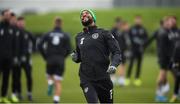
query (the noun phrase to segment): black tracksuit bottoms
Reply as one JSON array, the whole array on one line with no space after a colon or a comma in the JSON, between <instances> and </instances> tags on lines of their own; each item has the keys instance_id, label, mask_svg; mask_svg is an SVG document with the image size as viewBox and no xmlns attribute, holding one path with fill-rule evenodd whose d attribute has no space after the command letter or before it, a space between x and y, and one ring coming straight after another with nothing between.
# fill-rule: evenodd
<instances>
[{"instance_id":1,"label":"black tracksuit bottoms","mask_svg":"<svg viewBox=\"0 0 180 104\"><path fill-rule=\"evenodd\" d=\"M0 59L0 69L2 78L1 85L2 85L1 88L1 95L2 97L6 97L8 89L9 83L9 78L12 62L12 60L7 58L3 59Z\"/></svg>"},{"instance_id":2,"label":"black tracksuit bottoms","mask_svg":"<svg viewBox=\"0 0 180 104\"><path fill-rule=\"evenodd\" d=\"M137 67L135 77L137 80L140 76L141 70L142 59L143 57L143 53L137 52L133 52L131 57L130 58L130 62L127 73L127 78L130 78L132 71L133 66L135 61L137 61Z\"/></svg>"},{"instance_id":3,"label":"black tracksuit bottoms","mask_svg":"<svg viewBox=\"0 0 180 104\"><path fill-rule=\"evenodd\" d=\"M81 80L81 84L80 85L83 91L85 97L88 103L98 103L98 99L100 103L113 103L113 85L111 80L109 79L101 79L103 80L93 81Z\"/></svg>"}]
</instances>

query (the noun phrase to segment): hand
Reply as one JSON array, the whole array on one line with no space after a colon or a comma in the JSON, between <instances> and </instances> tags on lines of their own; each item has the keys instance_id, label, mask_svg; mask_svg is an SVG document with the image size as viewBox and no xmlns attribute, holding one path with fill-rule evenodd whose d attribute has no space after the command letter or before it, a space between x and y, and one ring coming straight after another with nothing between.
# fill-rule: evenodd
<instances>
[{"instance_id":1,"label":"hand","mask_svg":"<svg viewBox=\"0 0 180 104\"><path fill-rule=\"evenodd\" d=\"M114 66L109 66L108 71L107 69L107 73L112 74L114 74L115 73L117 68Z\"/></svg>"},{"instance_id":2,"label":"hand","mask_svg":"<svg viewBox=\"0 0 180 104\"><path fill-rule=\"evenodd\" d=\"M78 60L78 56L76 52L74 50L73 53L71 53L72 60L75 62Z\"/></svg>"}]
</instances>

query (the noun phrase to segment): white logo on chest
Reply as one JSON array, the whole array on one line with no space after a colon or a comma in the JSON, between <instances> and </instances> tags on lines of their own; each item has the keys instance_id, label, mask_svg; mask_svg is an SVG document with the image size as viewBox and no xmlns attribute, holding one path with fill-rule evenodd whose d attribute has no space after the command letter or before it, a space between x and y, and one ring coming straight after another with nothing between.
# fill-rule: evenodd
<instances>
[{"instance_id":1,"label":"white logo on chest","mask_svg":"<svg viewBox=\"0 0 180 104\"><path fill-rule=\"evenodd\" d=\"M85 89L84 87L84 92L87 93L89 89L87 86Z\"/></svg>"},{"instance_id":2,"label":"white logo on chest","mask_svg":"<svg viewBox=\"0 0 180 104\"><path fill-rule=\"evenodd\" d=\"M60 40L59 36L53 36L52 39L52 44L55 45L59 45L60 41Z\"/></svg>"},{"instance_id":3,"label":"white logo on chest","mask_svg":"<svg viewBox=\"0 0 180 104\"><path fill-rule=\"evenodd\" d=\"M168 37L170 40L175 39L179 37L179 34L176 32L170 32L168 35Z\"/></svg>"},{"instance_id":4,"label":"white logo on chest","mask_svg":"<svg viewBox=\"0 0 180 104\"><path fill-rule=\"evenodd\" d=\"M20 32L18 30L16 33L17 38L20 34Z\"/></svg>"},{"instance_id":5,"label":"white logo on chest","mask_svg":"<svg viewBox=\"0 0 180 104\"><path fill-rule=\"evenodd\" d=\"M28 38L28 33L27 35L26 33L24 38L27 40Z\"/></svg>"},{"instance_id":6,"label":"white logo on chest","mask_svg":"<svg viewBox=\"0 0 180 104\"><path fill-rule=\"evenodd\" d=\"M52 32L51 34L50 32L50 37L52 37L52 44L55 45L59 45L61 40L60 40L63 36L64 38L64 34L56 32Z\"/></svg>"},{"instance_id":7,"label":"white logo on chest","mask_svg":"<svg viewBox=\"0 0 180 104\"><path fill-rule=\"evenodd\" d=\"M99 36L99 34L98 33L94 33L93 35L92 33L92 37L93 39L97 39Z\"/></svg>"},{"instance_id":8,"label":"white logo on chest","mask_svg":"<svg viewBox=\"0 0 180 104\"><path fill-rule=\"evenodd\" d=\"M13 30L11 29L9 29L9 33L12 34L13 34Z\"/></svg>"},{"instance_id":9,"label":"white logo on chest","mask_svg":"<svg viewBox=\"0 0 180 104\"><path fill-rule=\"evenodd\" d=\"M1 36L5 35L4 34L4 32L3 28L0 32Z\"/></svg>"}]
</instances>

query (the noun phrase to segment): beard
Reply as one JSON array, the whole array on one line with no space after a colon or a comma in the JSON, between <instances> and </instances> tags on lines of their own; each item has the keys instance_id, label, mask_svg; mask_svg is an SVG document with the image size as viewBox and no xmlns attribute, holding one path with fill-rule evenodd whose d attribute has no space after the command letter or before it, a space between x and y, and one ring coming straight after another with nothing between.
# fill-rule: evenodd
<instances>
[{"instance_id":1,"label":"beard","mask_svg":"<svg viewBox=\"0 0 180 104\"><path fill-rule=\"evenodd\" d=\"M81 22L83 26L87 27L88 26L93 23L93 20L91 19L86 20L88 21L83 21Z\"/></svg>"}]
</instances>

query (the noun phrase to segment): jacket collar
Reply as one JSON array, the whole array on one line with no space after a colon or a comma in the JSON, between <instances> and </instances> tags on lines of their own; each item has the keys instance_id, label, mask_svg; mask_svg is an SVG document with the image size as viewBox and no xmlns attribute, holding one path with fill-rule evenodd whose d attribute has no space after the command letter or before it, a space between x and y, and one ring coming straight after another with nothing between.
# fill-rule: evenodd
<instances>
[{"instance_id":1,"label":"jacket collar","mask_svg":"<svg viewBox=\"0 0 180 104\"><path fill-rule=\"evenodd\" d=\"M59 27L55 27L54 30L55 31L61 31L63 30Z\"/></svg>"},{"instance_id":2,"label":"jacket collar","mask_svg":"<svg viewBox=\"0 0 180 104\"><path fill-rule=\"evenodd\" d=\"M91 32L97 29L97 26L89 26L91 27L87 27L83 28L83 31L86 32Z\"/></svg>"},{"instance_id":3,"label":"jacket collar","mask_svg":"<svg viewBox=\"0 0 180 104\"><path fill-rule=\"evenodd\" d=\"M139 24L135 24L134 27L139 28L141 28L143 26Z\"/></svg>"}]
</instances>

